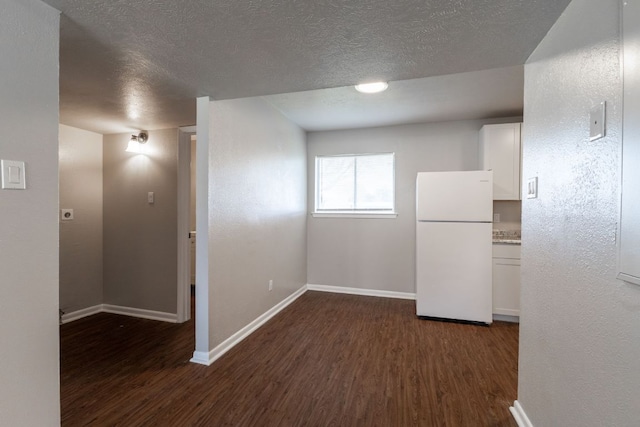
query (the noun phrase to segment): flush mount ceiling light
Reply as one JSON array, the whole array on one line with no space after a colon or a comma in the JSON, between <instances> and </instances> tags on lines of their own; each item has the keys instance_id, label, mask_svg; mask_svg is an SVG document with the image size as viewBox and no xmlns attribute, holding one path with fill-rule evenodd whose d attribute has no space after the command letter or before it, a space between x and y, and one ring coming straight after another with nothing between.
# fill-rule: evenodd
<instances>
[{"instance_id":1,"label":"flush mount ceiling light","mask_svg":"<svg viewBox=\"0 0 640 427\"><path fill-rule=\"evenodd\" d=\"M355 89L360 92L370 94L374 93L378 93L384 91L388 88L388 82L373 82L371 83L366 83L355 85Z\"/></svg>"},{"instance_id":2,"label":"flush mount ceiling light","mask_svg":"<svg viewBox=\"0 0 640 427\"><path fill-rule=\"evenodd\" d=\"M128 145L126 149L127 152L138 153L144 153L144 148L143 144L147 143L148 138L148 134L143 131L136 135L132 135L129 141Z\"/></svg>"}]
</instances>

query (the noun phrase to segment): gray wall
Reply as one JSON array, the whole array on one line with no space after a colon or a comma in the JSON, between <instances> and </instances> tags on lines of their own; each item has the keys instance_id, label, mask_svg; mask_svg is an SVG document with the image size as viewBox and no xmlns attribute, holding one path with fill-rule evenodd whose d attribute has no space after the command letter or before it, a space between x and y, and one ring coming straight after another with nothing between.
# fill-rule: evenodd
<instances>
[{"instance_id":1,"label":"gray wall","mask_svg":"<svg viewBox=\"0 0 640 427\"><path fill-rule=\"evenodd\" d=\"M51 8L36 0L3 0L0 15L0 117L0 159L26 161L27 190L0 190L0 426L59 426L59 416L58 246L58 66L59 14Z\"/></svg>"},{"instance_id":2,"label":"gray wall","mask_svg":"<svg viewBox=\"0 0 640 427\"><path fill-rule=\"evenodd\" d=\"M308 218L308 284L339 286L410 293L415 292L415 187L416 173L424 171L472 170L478 169L478 133L484 123L509 122L519 121L519 117L487 121L462 121L374 128L340 131L312 132L308 134L308 210L314 212L315 156L320 155L389 152L396 152L396 209L399 215L394 219Z\"/></svg>"},{"instance_id":3,"label":"gray wall","mask_svg":"<svg viewBox=\"0 0 640 427\"><path fill-rule=\"evenodd\" d=\"M74 221L60 221L60 308L67 313L103 303L103 179L102 175L103 143L103 135L63 125L59 126L59 192L60 208L74 208Z\"/></svg>"},{"instance_id":4,"label":"gray wall","mask_svg":"<svg viewBox=\"0 0 640 427\"><path fill-rule=\"evenodd\" d=\"M265 101L256 98L209 102L209 189L208 216L210 332L210 347L214 347L306 284L306 157L305 134ZM270 278L274 281L274 291L267 291ZM198 146L207 142L199 139Z\"/></svg>"},{"instance_id":5,"label":"gray wall","mask_svg":"<svg viewBox=\"0 0 640 427\"><path fill-rule=\"evenodd\" d=\"M640 419L640 370L637 365L640 352L640 287L616 281L616 228L619 215L619 201L621 158L621 88L619 59L619 2L615 0L574 0L529 59L525 69L524 177L539 176L539 198L523 201L522 302L520 322L519 401L535 426L637 426ZM594 142L589 141L589 109L602 100L607 100L607 137Z\"/></svg>"},{"instance_id":6,"label":"gray wall","mask_svg":"<svg viewBox=\"0 0 640 427\"><path fill-rule=\"evenodd\" d=\"M493 213L500 213L500 223L493 223L493 229L500 230L521 230L521 211L522 201L494 201L493 206Z\"/></svg>"},{"instance_id":7,"label":"gray wall","mask_svg":"<svg viewBox=\"0 0 640 427\"><path fill-rule=\"evenodd\" d=\"M178 129L149 131L149 140L146 144L147 155L133 154L125 151L131 134L105 135L103 145L104 237L104 303L121 306L171 313L176 313L177 307L177 153ZM147 194L152 190L155 194L155 204L147 204Z\"/></svg>"}]
</instances>

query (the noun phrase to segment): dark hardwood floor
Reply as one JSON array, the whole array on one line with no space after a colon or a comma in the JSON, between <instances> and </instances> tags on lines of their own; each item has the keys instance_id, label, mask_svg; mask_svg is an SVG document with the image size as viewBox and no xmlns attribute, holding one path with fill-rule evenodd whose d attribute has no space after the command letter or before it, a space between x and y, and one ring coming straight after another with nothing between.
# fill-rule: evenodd
<instances>
[{"instance_id":1,"label":"dark hardwood floor","mask_svg":"<svg viewBox=\"0 0 640 427\"><path fill-rule=\"evenodd\" d=\"M473 426L516 426L507 409L516 398L518 325L499 322L487 327L420 320L415 317L415 305L413 301L308 292L209 367L189 363L194 347L194 321L178 325L102 313L61 326L61 397L63 426Z\"/></svg>"}]
</instances>

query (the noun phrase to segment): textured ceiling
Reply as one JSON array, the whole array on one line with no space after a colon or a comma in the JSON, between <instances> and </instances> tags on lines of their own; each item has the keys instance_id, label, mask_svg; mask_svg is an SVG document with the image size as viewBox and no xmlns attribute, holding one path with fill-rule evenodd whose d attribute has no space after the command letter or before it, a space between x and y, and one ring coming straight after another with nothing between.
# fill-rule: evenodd
<instances>
[{"instance_id":1,"label":"textured ceiling","mask_svg":"<svg viewBox=\"0 0 640 427\"><path fill-rule=\"evenodd\" d=\"M261 0L196 0L181 2L170 0L44 0L63 12L61 24L61 121L70 125L105 133L144 128L153 128L191 124L195 121L195 97L209 95L215 100L339 87L363 81L380 79L394 81L521 65L565 8L570 0Z\"/></svg>"},{"instance_id":2,"label":"textured ceiling","mask_svg":"<svg viewBox=\"0 0 640 427\"><path fill-rule=\"evenodd\" d=\"M387 91L373 95L363 94L356 91L353 86L265 96L264 98L282 112L292 121L304 129L310 131L383 126L402 124L518 116L522 115L523 103L524 66L510 67L417 79L391 82Z\"/></svg>"}]
</instances>

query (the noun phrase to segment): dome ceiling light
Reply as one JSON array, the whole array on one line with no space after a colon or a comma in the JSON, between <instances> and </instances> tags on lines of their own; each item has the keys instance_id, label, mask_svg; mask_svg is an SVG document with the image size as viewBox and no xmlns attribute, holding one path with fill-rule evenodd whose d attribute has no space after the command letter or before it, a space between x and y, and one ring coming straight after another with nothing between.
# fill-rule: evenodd
<instances>
[{"instance_id":1,"label":"dome ceiling light","mask_svg":"<svg viewBox=\"0 0 640 427\"><path fill-rule=\"evenodd\" d=\"M385 91L388 87L388 82L373 82L371 83L366 83L355 85L355 89L360 92L370 94L377 93Z\"/></svg>"}]
</instances>

